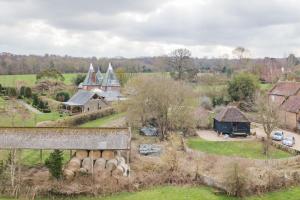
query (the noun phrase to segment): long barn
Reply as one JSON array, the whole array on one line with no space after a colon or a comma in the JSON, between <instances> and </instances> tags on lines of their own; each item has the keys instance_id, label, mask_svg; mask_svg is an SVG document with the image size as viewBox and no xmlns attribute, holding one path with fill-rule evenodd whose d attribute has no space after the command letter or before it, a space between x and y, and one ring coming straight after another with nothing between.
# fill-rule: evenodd
<instances>
[{"instance_id":1,"label":"long barn","mask_svg":"<svg viewBox=\"0 0 300 200\"><path fill-rule=\"evenodd\" d=\"M89 128L51 127L0 127L0 149L37 149L42 150L49 149L72 150L122 150L127 151L129 158L131 139L131 128Z\"/></svg>"}]
</instances>

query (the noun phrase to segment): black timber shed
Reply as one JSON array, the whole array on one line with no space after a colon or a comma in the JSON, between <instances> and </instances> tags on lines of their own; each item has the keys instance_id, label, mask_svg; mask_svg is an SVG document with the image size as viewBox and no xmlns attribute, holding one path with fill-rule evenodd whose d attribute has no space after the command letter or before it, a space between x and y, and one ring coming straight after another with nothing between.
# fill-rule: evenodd
<instances>
[{"instance_id":1,"label":"black timber shed","mask_svg":"<svg viewBox=\"0 0 300 200\"><path fill-rule=\"evenodd\" d=\"M229 106L225 108L219 113L218 113L214 119L214 123L213 125L214 129L216 132L225 134L234 135L246 134L246 135L250 134L250 122L246 116L236 107L232 106Z\"/></svg>"}]
</instances>

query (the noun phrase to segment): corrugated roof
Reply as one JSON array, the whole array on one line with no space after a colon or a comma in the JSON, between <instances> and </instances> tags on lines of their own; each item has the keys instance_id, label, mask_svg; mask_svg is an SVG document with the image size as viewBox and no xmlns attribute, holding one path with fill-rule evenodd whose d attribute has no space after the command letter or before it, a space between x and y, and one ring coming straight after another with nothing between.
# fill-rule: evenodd
<instances>
[{"instance_id":1,"label":"corrugated roof","mask_svg":"<svg viewBox=\"0 0 300 200\"><path fill-rule=\"evenodd\" d=\"M284 110L289 112L298 113L300 110L300 96L290 96L282 105L282 109L284 109Z\"/></svg>"},{"instance_id":2,"label":"corrugated roof","mask_svg":"<svg viewBox=\"0 0 300 200\"><path fill-rule=\"evenodd\" d=\"M70 149L104 150L106 149L117 150L123 150L130 149L131 132L129 128L71 128L67 127L59 128L25 127L27 128L19 127L21 128L4 127L0 127L0 149Z\"/></svg>"},{"instance_id":3,"label":"corrugated roof","mask_svg":"<svg viewBox=\"0 0 300 200\"><path fill-rule=\"evenodd\" d=\"M278 82L271 90L269 94L274 95L286 96L286 97L294 95L300 90L300 82Z\"/></svg>"},{"instance_id":4,"label":"corrugated roof","mask_svg":"<svg viewBox=\"0 0 300 200\"><path fill-rule=\"evenodd\" d=\"M118 87L120 86L120 84L113 70L111 63L109 63L109 66L105 75L104 76L102 83L102 86L109 87L111 86Z\"/></svg>"},{"instance_id":5,"label":"corrugated roof","mask_svg":"<svg viewBox=\"0 0 300 200\"><path fill-rule=\"evenodd\" d=\"M219 113L217 115L215 118L217 120L223 122L249 122L248 118L237 108L233 106L228 106L225 108Z\"/></svg>"},{"instance_id":6,"label":"corrugated roof","mask_svg":"<svg viewBox=\"0 0 300 200\"><path fill-rule=\"evenodd\" d=\"M66 105L85 105L85 103L86 103L95 95L96 95L100 96L94 92L86 90L80 90L75 94L73 95L69 101L63 103Z\"/></svg>"}]
</instances>

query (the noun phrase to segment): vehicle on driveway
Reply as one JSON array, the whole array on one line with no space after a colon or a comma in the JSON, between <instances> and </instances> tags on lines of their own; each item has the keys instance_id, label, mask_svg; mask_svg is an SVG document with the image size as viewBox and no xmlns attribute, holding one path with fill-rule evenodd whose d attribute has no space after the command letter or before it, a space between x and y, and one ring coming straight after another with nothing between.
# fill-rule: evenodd
<instances>
[{"instance_id":1,"label":"vehicle on driveway","mask_svg":"<svg viewBox=\"0 0 300 200\"><path fill-rule=\"evenodd\" d=\"M295 138L292 136L288 136L286 137L282 140L282 144L288 146L288 147L292 147L295 143Z\"/></svg>"},{"instance_id":2,"label":"vehicle on driveway","mask_svg":"<svg viewBox=\"0 0 300 200\"><path fill-rule=\"evenodd\" d=\"M272 140L281 141L284 139L284 135L283 131L275 131L272 136Z\"/></svg>"}]
</instances>

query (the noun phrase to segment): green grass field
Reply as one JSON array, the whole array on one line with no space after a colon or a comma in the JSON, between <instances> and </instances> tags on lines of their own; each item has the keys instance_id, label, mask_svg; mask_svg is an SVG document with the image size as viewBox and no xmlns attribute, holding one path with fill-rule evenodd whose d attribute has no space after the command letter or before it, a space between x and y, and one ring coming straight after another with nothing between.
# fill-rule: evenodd
<instances>
[{"instance_id":1,"label":"green grass field","mask_svg":"<svg viewBox=\"0 0 300 200\"><path fill-rule=\"evenodd\" d=\"M38 150L29 150L25 149L27 150L22 150L21 155L21 160L22 165L28 166L30 167L43 163L45 163L45 161L49 156L52 151L53 150L43 150L42 153L42 161L40 158L40 151ZM0 150L0 160L7 160L9 152L8 150ZM64 162L67 162L70 158L70 152L68 151L64 151L63 158L64 156Z\"/></svg>"},{"instance_id":2,"label":"green grass field","mask_svg":"<svg viewBox=\"0 0 300 200\"><path fill-rule=\"evenodd\" d=\"M115 114L101 118L88 122L84 124L80 125L80 127L99 127L104 126L109 123L122 117L125 116L125 113L117 113Z\"/></svg>"},{"instance_id":3,"label":"green grass field","mask_svg":"<svg viewBox=\"0 0 300 200\"><path fill-rule=\"evenodd\" d=\"M133 193L124 193L116 194L111 196L103 197L72 197L50 198L52 199L63 199L86 200L239 200L239 198L230 197L223 195L218 195L214 194L213 189L208 187L193 187L181 186L183 187L175 186L163 186L155 188ZM280 190L282 191L271 192L264 195L260 196L245 197L244 200L299 200L300 194L300 187L291 187L293 188L286 189ZM12 200L12 198L1 198L0 196L0 200ZM36 198L42 200L51 200L48 198Z\"/></svg>"},{"instance_id":4,"label":"green grass field","mask_svg":"<svg viewBox=\"0 0 300 200\"><path fill-rule=\"evenodd\" d=\"M0 126L4 126L8 127L15 126L19 126L29 127L36 126L36 123L43 121L53 121L61 118L58 112L45 113L41 114L35 114L28 111L24 111L24 107L17 105L15 105L19 107L17 109L21 112L16 112L14 117L6 113L0 113ZM9 104L17 104L16 102L8 100L9 101L4 100L0 96L0 108L4 108ZM27 113L25 114L20 114L22 113Z\"/></svg>"},{"instance_id":5,"label":"green grass field","mask_svg":"<svg viewBox=\"0 0 300 200\"><path fill-rule=\"evenodd\" d=\"M0 84L7 87L7 86L14 87L15 87L18 81L21 81L25 83L25 85L30 86L34 86L36 81L36 75L34 74L27 74L23 75L0 75ZM64 78L65 78L64 83L71 86L73 78L75 78L77 74L75 73L72 73L68 74L63 74Z\"/></svg>"},{"instance_id":6,"label":"green grass field","mask_svg":"<svg viewBox=\"0 0 300 200\"><path fill-rule=\"evenodd\" d=\"M267 159L267 157L262 154L262 144L256 141L226 141L222 142L218 141L208 141L198 138L188 139L188 146L193 149L213 154L229 156L235 156L256 159ZM270 152L271 150L269 158L273 158L273 159L290 157L292 155L288 153L278 149L271 147Z\"/></svg>"}]
</instances>

